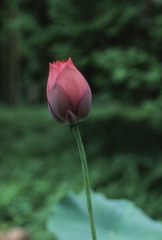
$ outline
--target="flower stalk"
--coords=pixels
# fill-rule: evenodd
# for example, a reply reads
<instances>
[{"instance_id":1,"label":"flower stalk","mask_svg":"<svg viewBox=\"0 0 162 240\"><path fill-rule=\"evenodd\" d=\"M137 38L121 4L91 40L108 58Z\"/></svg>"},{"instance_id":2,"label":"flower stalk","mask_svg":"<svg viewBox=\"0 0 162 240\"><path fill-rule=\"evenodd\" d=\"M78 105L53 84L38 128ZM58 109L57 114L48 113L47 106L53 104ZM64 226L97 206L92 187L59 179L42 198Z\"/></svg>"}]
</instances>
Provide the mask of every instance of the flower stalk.
<instances>
[{"instance_id":1,"label":"flower stalk","mask_svg":"<svg viewBox=\"0 0 162 240\"><path fill-rule=\"evenodd\" d=\"M92 237L92 240L97 240L95 225L93 211L91 198L90 185L88 169L86 158L86 156L82 140L79 129L78 124L77 124L73 126L76 140L78 147L80 157L82 166L83 176L85 189L88 212L90 224Z\"/></svg>"}]
</instances>

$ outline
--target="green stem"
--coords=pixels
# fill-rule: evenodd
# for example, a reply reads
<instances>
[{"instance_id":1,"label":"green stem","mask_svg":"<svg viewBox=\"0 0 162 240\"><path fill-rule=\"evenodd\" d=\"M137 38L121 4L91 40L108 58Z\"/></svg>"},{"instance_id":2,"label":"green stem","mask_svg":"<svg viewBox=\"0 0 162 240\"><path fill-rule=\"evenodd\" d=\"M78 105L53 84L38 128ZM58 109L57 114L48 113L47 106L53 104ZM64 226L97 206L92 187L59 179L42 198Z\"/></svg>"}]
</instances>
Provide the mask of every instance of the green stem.
<instances>
[{"instance_id":1,"label":"green stem","mask_svg":"<svg viewBox=\"0 0 162 240\"><path fill-rule=\"evenodd\" d=\"M77 143L80 156L82 167L84 183L86 195L87 205L89 217L90 224L92 237L92 240L97 240L95 226L93 213L91 197L90 188L89 176L88 172L88 168L86 158L85 152L83 144L80 133L78 125L75 125L74 128L75 136Z\"/></svg>"}]
</instances>

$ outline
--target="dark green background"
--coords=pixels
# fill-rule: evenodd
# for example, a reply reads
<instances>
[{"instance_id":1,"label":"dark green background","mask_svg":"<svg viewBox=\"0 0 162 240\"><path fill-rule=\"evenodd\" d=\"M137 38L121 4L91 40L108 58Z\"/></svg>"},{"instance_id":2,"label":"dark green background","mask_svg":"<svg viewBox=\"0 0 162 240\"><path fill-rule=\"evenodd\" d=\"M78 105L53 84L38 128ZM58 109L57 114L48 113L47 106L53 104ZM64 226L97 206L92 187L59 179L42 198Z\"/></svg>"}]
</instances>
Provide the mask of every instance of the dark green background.
<instances>
[{"instance_id":1,"label":"dark green background","mask_svg":"<svg viewBox=\"0 0 162 240\"><path fill-rule=\"evenodd\" d=\"M93 97L92 111L88 119L80 124L81 132L86 149L90 173L91 183L94 190L105 193L108 198L127 198L133 201L154 219L162 220L162 192L161 188L162 184L162 43L162 0L138 1L123 1L51 0L31 1L23 0L2 0L0 10L0 50L1 54L0 63L0 189L0 229L6 229L11 226L23 226L33 235L33 239L54 239L46 230L46 222L52 206L69 188L79 192L83 187L81 167L73 132L69 133L68 125L63 125L54 121L48 112L46 105L46 84L48 76L48 66L49 62L71 58L76 66L83 74L91 86Z\"/></svg>"}]
</instances>

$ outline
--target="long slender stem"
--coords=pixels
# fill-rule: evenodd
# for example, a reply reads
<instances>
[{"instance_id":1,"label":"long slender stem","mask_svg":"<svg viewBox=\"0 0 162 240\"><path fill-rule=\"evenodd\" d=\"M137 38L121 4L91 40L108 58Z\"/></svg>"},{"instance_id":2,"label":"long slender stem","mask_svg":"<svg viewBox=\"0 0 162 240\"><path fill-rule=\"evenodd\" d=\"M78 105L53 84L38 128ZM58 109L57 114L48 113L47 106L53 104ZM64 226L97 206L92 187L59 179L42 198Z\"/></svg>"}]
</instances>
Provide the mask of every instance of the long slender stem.
<instances>
[{"instance_id":1,"label":"long slender stem","mask_svg":"<svg viewBox=\"0 0 162 240\"><path fill-rule=\"evenodd\" d=\"M86 158L85 152L82 140L79 129L78 125L75 125L74 128L75 136L77 143L80 156L82 167L84 183L86 195L87 205L89 217L90 224L92 237L92 240L97 240L95 226L93 213L91 197L90 188L90 183L89 179L88 168Z\"/></svg>"}]
</instances>

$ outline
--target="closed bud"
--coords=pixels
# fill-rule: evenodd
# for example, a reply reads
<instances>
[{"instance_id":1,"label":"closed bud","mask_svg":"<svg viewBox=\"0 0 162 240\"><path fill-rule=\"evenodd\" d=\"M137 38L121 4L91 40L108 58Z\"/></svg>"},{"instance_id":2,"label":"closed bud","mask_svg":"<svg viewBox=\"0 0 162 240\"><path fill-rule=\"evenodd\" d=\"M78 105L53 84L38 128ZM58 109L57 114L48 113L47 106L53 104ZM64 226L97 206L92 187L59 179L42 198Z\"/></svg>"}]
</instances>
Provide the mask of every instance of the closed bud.
<instances>
[{"instance_id":1,"label":"closed bud","mask_svg":"<svg viewBox=\"0 0 162 240\"><path fill-rule=\"evenodd\" d=\"M72 62L71 57L66 61L61 62L57 61L52 64L50 64L49 69L49 73L47 85L47 97L49 109L52 115L57 121L62 123L67 122L71 125L75 125L78 121L85 118L89 114L91 107L92 96L90 88L86 80L83 76L77 69Z\"/></svg>"}]
</instances>

